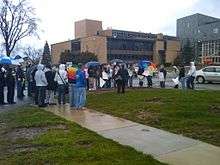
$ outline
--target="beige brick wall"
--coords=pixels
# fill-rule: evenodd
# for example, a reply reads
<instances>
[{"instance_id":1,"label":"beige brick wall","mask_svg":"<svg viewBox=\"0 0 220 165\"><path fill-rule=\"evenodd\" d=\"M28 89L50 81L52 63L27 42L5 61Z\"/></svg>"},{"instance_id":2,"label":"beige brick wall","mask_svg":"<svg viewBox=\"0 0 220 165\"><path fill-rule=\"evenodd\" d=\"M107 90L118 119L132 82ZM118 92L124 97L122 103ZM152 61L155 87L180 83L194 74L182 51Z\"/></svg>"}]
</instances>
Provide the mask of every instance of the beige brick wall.
<instances>
[{"instance_id":1,"label":"beige brick wall","mask_svg":"<svg viewBox=\"0 0 220 165\"><path fill-rule=\"evenodd\" d=\"M160 62L159 54L158 51L160 50L164 50L164 41L160 41L159 40L155 41L154 47L153 62L158 65Z\"/></svg>"},{"instance_id":2,"label":"beige brick wall","mask_svg":"<svg viewBox=\"0 0 220 165\"><path fill-rule=\"evenodd\" d=\"M52 44L51 47L52 63L54 64L58 64L59 62L61 53L68 50L71 50L71 41L66 41L64 42L59 43L55 44Z\"/></svg>"},{"instance_id":3,"label":"beige brick wall","mask_svg":"<svg viewBox=\"0 0 220 165\"><path fill-rule=\"evenodd\" d=\"M172 63L172 65L174 61L180 51L181 48L180 43L179 41L174 41L168 40L167 43L166 59L166 63Z\"/></svg>"},{"instance_id":4,"label":"beige brick wall","mask_svg":"<svg viewBox=\"0 0 220 165\"><path fill-rule=\"evenodd\" d=\"M102 29L102 21L90 20L87 19L83 20L75 22L75 38L82 38L92 36L97 34L97 31L101 31Z\"/></svg>"},{"instance_id":5,"label":"beige brick wall","mask_svg":"<svg viewBox=\"0 0 220 165\"><path fill-rule=\"evenodd\" d=\"M81 52L85 52L88 51L96 54L99 62L104 63L108 62L107 61L107 38L102 36L93 36L91 37L82 38L81 41Z\"/></svg>"}]
</instances>

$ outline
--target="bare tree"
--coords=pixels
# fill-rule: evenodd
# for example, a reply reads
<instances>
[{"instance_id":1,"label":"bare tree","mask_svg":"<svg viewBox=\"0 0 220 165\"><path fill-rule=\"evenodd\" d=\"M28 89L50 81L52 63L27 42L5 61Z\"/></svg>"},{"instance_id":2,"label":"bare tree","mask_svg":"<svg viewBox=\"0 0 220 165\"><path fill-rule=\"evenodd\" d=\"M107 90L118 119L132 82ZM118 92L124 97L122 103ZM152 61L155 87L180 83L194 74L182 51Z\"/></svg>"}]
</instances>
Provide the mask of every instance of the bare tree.
<instances>
[{"instance_id":1,"label":"bare tree","mask_svg":"<svg viewBox=\"0 0 220 165\"><path fill-rule=\"evenodd\" d=\"M15 47L18 42L19 41L28 36L32 36L33 35L37 36L38 24L39 19L35 17L35 15L34 8L30 6L30 5L27 0L0 0L0 33L2 36L4 41L4 45L7 56L10 56L11 53Z\"/></svg>"},{"instance_id":2,"label":"bare tree","mask_svg":"<svg viewBox=\"0 0 220 165\"><path fill-rule=\"evenodd\" d=\"M38 63L43 54L43 49L37 49L30 46L22 48L22 51L25 56L27 56L28 59L33 63Z\"/></svg>"}]
</instances>

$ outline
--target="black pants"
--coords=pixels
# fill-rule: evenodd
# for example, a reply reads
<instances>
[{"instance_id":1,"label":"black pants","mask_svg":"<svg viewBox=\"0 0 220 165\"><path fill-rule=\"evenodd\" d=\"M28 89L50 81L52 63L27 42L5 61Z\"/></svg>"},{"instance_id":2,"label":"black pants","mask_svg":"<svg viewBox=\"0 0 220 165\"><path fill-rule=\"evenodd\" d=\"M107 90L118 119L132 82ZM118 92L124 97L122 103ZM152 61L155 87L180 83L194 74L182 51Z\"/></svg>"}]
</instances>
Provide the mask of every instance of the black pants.
<instances>
[{"instance_id":1,"label":"black pants","mask_svg":"<svg viewBox=\"0 0 220 165\"><path fill-rule=\"evenodd\" d=\"M117 93L121 93L119 92L124 93L125 93L125 86L126 82L122 80L118 80L117 83Z\"/></svg>"},{"instance_id":2,"label":"black pants","mask_svg":"<svg viewBox=\"0 0 220 165\"><path fill-rule=\"evenodd\" d=\"M46 92L46 87L44 86L38 86L36 87L35 98L35 104L38 105L40 106L38 107L43 107L47 104L45 104Z\"/></svg>"},{"instance_id":3,"label":"black pants","mask_svg":"<svg viewBox=\"0 0 220 165\"><path fill-rule=\"evenodd\" d=\"M148 86L148 87L152 87L152 76L147 76Z\"/></svg>"},{"instance_id":4,"label":"black pants","mask_svg":"<svg viewBox=\"0 0 220 165\"><path fill-rule=\"evenodd\" d=\"M160 81L160 86L161 88L165 88L165 81Z\"/></svg>"},{"instance_id":5,"label":"black pants","mask_svg":"<svg viewBox=\"0 0 220 165\"><path fill-rule=\"evenodd\" d=\"M10 104L14 103L14 98L15 90L15 86L7 86L7 102Z\"/></svg>"},{"instance_id":6,"label":"black pants","mask_svg":"<svg viewBox=\"0 0 220 165\"><path fill-rule=\"evenodd\" d=\"M4 87L2 86L0 86L0 105L4 103Z\"/></svg>"},{"instance_id":7,"label":"black pants","mask_svg":"<svg viewBox=\"0 0 220 165\"><path fill-rule=\"evenodd\" d=\"M62 104L61 103L65 104L66 102L65 94L66 96L65 89L65 85L58 85L58 104Z\"/></svg>"}]
</instances>

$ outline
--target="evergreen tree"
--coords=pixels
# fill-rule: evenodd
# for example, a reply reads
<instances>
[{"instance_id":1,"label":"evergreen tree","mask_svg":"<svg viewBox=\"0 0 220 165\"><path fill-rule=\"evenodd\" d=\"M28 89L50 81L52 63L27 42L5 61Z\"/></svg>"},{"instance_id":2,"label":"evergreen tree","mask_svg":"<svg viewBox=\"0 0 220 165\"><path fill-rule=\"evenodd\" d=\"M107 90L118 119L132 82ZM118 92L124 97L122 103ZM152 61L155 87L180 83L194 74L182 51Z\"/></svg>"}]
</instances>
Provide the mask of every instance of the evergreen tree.
<instances>
[{"instance_id":1,"label":"evergreen tree","mask_svg":"<svg viewBox=\"0 0 220 165\"><path fill-rule=\"evenodd\" d=\"M45 65L50 65L51 63L51 55L49 46L47 40L44 46L43 56L42 59L41 63Z\"/></svg>"},{"instance_id":2,"label":"evergreen tree","mask_svg":"<svg viewBox=\"0 0 220 165\"><path fill-rule=\"evenodd\" d=\"M185 45L184 46L182 50L182 55L181 53L183 61L184 64L188 64L192 61L194 57L194 53L193 48L191 45L190 41L188 40L187 40Z\"/></svg>"}]
</instances>

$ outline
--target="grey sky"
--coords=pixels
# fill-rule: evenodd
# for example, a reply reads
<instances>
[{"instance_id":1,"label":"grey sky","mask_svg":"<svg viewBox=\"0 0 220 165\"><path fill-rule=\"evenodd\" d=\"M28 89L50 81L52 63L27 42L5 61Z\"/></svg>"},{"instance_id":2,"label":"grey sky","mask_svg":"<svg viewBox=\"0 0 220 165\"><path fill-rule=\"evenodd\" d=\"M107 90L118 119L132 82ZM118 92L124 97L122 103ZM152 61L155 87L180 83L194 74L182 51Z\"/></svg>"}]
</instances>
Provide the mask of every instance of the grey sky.
<instances>
[{"instance_id":1,"label":"grey sky","mask_svg":"<svg viewBox=\"0 0 220 165\"><path fill-rule=\"evenodd\" d=\"M30 0L36 9L36 13L41 20L40 27L44 32L40 33L41 39L39 40L32 40L32 45L43 46L45 41L48 40L49 44L63 41L74 38L74 22L86 18L99 20L103 21L103 28L111 27L115 29L138 31L156 33L162 33L170 35L175 35L176 31L176 19L195 13L202 13L216 17L220 17L220 12L219 8L220 4L220 0L134 0L84 0L77 1L73 0Z\"/></svg>"}]
</instances>

